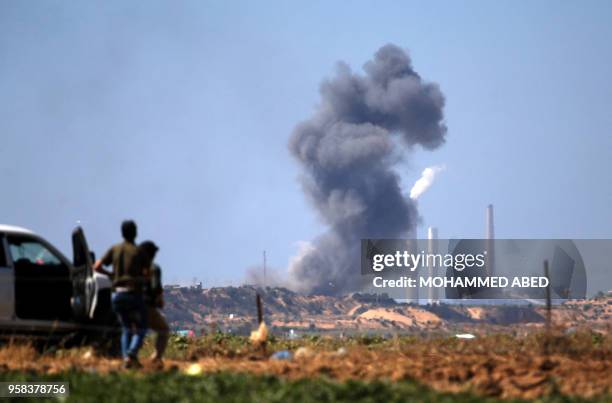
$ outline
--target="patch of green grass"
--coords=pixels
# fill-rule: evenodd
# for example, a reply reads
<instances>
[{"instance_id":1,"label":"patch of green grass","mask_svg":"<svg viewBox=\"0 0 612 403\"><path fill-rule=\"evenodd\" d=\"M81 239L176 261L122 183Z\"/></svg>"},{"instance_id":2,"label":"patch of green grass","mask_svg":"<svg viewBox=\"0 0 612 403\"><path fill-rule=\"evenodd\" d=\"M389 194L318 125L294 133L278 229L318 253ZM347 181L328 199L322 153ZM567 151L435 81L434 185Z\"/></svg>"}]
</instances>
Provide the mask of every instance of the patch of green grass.
<instances>
[{"instance_id":1,"label":"patch of green grass","mask_svg":"<svg viewBox=\"0 0 612 403\"><path fill-rule=\"evenodd\" d=\"M270 376L261 376L232 373L220 373L203 376L192 377L176 373L158 373L150 374L128 373L114 373L103 375L79 372L70 372L52 375L37 375L29 373L8 372L0 374L0 381L68 381L70 386L70 395L64 402L103 402L110 401L119 403L160 402L254 402L279 403L302 402L306 403L345 402L357 403L362 402L404 402L408 401L427 402L495 402L499 400L480 397L465 393L457 394L441 393L414 382L405 381L394 383L378 381L374 382L349 381L342 383L335 382L320 378L292 381ZM590 400L557 396L552 396L539 401L544 402L599 402L610 401L609 396ZM29 402L54 401L53 399L31 398L19 398L19 402Z\"/></svg>"}]
</instances>

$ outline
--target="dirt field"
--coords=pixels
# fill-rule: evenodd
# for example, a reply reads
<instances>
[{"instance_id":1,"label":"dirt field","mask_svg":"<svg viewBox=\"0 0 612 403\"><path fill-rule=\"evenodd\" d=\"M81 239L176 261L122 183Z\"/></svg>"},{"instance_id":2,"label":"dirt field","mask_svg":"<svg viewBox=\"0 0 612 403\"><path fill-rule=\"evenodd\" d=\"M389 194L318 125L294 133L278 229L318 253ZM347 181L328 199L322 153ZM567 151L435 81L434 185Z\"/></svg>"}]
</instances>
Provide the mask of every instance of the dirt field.
<instances>
[{"instance_id":1,"label":"dirt field","mask_svg":"<svg viewBox=\"0 0 612 403\"><path fill-rule=\"evenodd\" d=\"M307 338L291 341L279 340L269 343L266 352L251 349L244 338L219 335L190 340L173 338L163 371L192 373L196 376L219 372L235 372L272 375L290 379L322 377L340 381L351 379L362 380L416 381L440 391L457 392L471 392L481 396L504 398L519 397L529 399L554 394L570 395L583 397L608 396L612 393L612 338L608 335L581 331L570 334L563 334L547 337L542 334L533 334L519 339L506 335L486 336L468 340L445 337L430 339L399 337L391 339L375 338L330 339L324 338ZM0 349L0 371L24 371L37 373L54 374L73 370L99 374L122 371L120 360L97 357L90 349L62 350L40 354L30 347L11 344ZM269 358L272 352L286 349L294 353L291 360L275 360ZM144 372L156 372L144 357Z\"/></svg>"}]
</instances>

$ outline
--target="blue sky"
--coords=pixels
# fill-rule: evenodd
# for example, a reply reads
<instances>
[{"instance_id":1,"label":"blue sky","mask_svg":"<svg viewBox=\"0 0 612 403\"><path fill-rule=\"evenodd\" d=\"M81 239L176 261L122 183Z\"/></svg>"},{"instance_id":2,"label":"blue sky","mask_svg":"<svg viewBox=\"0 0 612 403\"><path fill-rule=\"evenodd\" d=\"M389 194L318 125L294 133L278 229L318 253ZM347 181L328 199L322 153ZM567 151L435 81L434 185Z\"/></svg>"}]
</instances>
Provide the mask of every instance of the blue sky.
<instances>
[{"instance_id":1,"label":"blue sky","mask_svg":"<svg viewBox=\"0 0 612 403\"><path fill-rule=\"evenodd\" d=\"M446 97L447 144L433 152L415 149L399 169L407 192L424 167L442 163L448 167L418 203L423 220L420 235L428 225L438 226L441 237L482 237L486 204L494 203L498 238L612 238L612 158L612 3L606 1L388 2L127 2L0 1L0 175L3 183L0 222L31 227L70 255L69 234L78 220L82 222L92 247L99 254L119 238L119 224L124 217L138 220L142 239L151 238L162 246L159 257L167 282L188 282L195 276L209 285L240 283L247 267L259 264L265 248L271 265L282 271L300 242L312 239L324 229L302 194L297 178L300 170L287 151L287 141L294 125L312 114L321 80L332 75L339 59L358 71L380 46L390 42L409 49L415 69L427 80L437 82Z\"/></svg>"}]
</instances>

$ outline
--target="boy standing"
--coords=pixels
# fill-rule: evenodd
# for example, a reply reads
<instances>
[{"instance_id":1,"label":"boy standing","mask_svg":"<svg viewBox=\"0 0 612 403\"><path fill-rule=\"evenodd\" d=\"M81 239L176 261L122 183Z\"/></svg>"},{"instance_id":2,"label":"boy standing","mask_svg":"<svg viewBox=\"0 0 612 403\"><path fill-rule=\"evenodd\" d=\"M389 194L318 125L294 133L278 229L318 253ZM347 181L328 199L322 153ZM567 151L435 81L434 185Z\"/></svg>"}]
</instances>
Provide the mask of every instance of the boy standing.
<instances>
[{"instance_id":1,"label":"boy standing","mask_svg":"<svg viewBox=\"0 0 612 403\"><path fill-rule=\"evenodd\" d=\"M125 368L138 368L142 366L138 360L138 352L142 346L147 328L147 312L143 297L143 288L146 278L145 267L145 261L140 250L135 244L137 229L135 222L131 220L127 220L122 223L121 230L124 241L110 248L104 256L94 264L94 270L107 275L111 278L113 285L112 307L118 318L122 328L121 345ZM105 270L102 266L112 266L112 271Z\"/></svg>"}]
</instances>

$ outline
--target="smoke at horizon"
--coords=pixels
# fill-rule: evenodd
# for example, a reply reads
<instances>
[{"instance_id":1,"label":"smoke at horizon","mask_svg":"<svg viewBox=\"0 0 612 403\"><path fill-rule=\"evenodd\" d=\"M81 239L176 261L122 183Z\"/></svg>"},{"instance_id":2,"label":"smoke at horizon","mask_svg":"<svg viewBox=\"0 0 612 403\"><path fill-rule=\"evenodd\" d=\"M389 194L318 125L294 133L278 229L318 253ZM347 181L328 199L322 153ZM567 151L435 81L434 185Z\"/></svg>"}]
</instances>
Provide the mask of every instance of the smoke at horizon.
<instances>
[{"instance_id":1,"label":"smoke at horizon","mask_svg":"<svg viewBox=\"0 0 612 403\"><path fill-rule=\"evenodd\" d=\"M339 294L355 290L359 283L359 248L361 238L400 238L416 227L418 214L415 202L402 194L399 175L392 168L405 158L407 151L418 145L429 150L435 149L444 143L447 130L443 120L444 97L436 84L423 81L413 68L408 54L397 45L387 44L379 49L372 60L364 65L365 76L352 72L347 64L339 62L335 77L323 81L320 88L321 101L311 118L298 124L291 135L289 150L302 166L302 184L305 194L328 227L328 231L304 245L289 264L289 281L293 288L307 293Z\"/></svg>"}]
</instances>

